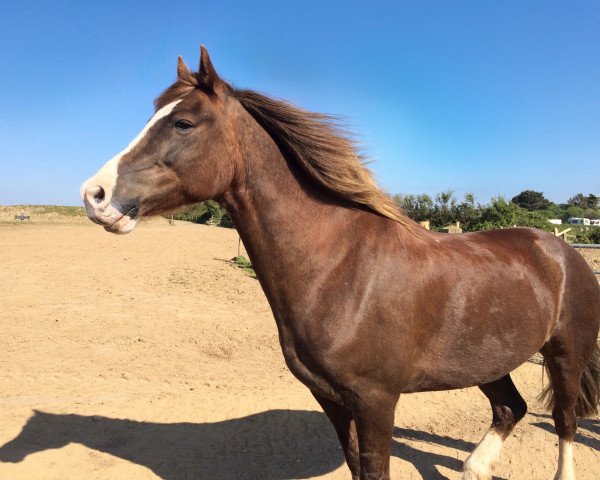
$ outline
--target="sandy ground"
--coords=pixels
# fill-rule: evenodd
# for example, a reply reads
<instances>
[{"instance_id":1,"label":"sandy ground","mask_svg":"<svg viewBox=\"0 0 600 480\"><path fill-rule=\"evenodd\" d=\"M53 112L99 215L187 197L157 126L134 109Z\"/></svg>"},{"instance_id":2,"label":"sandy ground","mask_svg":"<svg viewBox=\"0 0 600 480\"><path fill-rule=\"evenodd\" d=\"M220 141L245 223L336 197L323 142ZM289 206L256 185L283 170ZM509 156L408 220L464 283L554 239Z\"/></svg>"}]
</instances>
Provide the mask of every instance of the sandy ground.
<instances>
[{"instance_id":1,"label":"sandy ground","mask_svg":"<svg viewBox=\"0 0 600 480\"><path fill-rule=\"evenodd\" d=\"M111 236L95 225L74 223L70 225L26 224L0 224L0 479L243 479L349 478L333 429L309 393L286 369L279 348L275 324L258 282L226 261L237 253L237 233L231 230L180 223L174 226L147 223L126 237ZM486 399L476 388L458 391L405 395L398 404L392 455L392 477L410 479L459 479L462 462L489 426L491 415ZM530 405L530 412L508 440L495 479L552 479L559 450L550 419L535 399L542 387L542 366L529 362L514 372L515 382ZM600 419L581 420L575 451L578 479L598 479L600 475Z\"/></svg>"},{"instance_id":2,"label":"sandy ground","mask_svg":"<svg viewBox=\"0 0 600 480\"><path fill-rule=\"evenodd\" d=\"M600 271L600 249L594 249L580 248L578 250L583 257L587 260L592 269L596 271Z\"/></svg>"}]
</instances>

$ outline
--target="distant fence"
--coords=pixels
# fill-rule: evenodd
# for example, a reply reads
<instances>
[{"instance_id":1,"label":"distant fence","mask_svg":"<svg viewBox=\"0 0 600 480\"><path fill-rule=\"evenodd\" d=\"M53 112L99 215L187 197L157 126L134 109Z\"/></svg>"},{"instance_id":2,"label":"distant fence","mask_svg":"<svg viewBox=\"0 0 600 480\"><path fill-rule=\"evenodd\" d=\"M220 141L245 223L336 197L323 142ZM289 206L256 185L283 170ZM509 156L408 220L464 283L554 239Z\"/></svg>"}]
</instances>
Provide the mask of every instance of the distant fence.
<instances>
[{"instance_id":1,"label":"distant fence","mask_svg":"<svg viewBox=\"0 0 600 480\"><path fill-rule=\"evenodd\" d=\"M600 244L571 244L571 246L575 248L590 249L600 249ZM600 271L598 270L596 270L592 272L597 275L600 275Z\"/></svg>"}]
</instances>

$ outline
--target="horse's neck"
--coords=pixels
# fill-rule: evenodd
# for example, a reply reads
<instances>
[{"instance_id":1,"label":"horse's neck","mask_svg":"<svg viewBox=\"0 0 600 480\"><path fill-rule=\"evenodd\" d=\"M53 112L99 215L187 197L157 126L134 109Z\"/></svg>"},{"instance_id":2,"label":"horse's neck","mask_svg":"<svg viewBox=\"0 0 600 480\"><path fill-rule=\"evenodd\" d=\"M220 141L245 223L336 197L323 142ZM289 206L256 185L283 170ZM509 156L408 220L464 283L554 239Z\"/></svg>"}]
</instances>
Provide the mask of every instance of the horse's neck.
<instances>
[{"instance_id":1,"label":"horse's neck","mask_svg":"<svg viewBox=\"0 0 600 480\"><path fill-rule=\"evenodd\" d=\"M236 188L225 197L225 204L232 217L267 296L272 304L289 303L289 294L296 295L327 267L322 258L346 254L344 250L357 238L353 237L352 216L360 213L344 207L314 186L284 158L274 141L261 129L247 145L242 145L244 164L241 180Z\"/></svg>"}]
</instances>

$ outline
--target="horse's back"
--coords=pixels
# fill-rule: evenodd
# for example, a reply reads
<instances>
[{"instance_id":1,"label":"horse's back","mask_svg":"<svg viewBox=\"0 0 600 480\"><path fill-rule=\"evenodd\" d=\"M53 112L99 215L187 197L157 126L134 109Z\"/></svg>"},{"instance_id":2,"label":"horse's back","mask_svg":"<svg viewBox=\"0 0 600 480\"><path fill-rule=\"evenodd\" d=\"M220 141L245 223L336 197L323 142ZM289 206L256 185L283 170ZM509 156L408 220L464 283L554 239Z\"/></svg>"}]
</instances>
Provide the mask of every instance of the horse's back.
<instances>
[{"instance_id":1,"label":"horse's back","mask_svg":"<svg viewBox=\"0 0 600 480\"><path fill-rule=\"evenodd\" d=\"M587 334L595 339L598 329L598 306L600 302L600 292L593 274L583 258L565 242L543 231L524 228L514 228L459 235L434 235L427 246L429 257L434 259L435 267L420 271L431 276L431 281L416 296L420 305L435 305L427 311L417 312L415 324L426 322L431 326L416 358L416 382L410 390L442 389L481 384L501 377L525 361L551 339L567 319L573 326L582 327Z\"/></svg>"},{"instance_id":2,"label":"horse's back","mask_svg":"<svg viewBox=\"0 0 600 480\"><path fill-rule=\"evenodd\" d=\"M541 230L529 228L511 228L469 234L476 242L487 245L491 249L502 249L520 262L522 266L534 273L545 287L554 292L556 305L556 316L553 320L554 328L560 327L560 323L568 317L580 317L586 323L585 328L591 331L597 330L600 323L600 285L590 266L577 250L560 238Z\"/></svg>"}]
</instances>

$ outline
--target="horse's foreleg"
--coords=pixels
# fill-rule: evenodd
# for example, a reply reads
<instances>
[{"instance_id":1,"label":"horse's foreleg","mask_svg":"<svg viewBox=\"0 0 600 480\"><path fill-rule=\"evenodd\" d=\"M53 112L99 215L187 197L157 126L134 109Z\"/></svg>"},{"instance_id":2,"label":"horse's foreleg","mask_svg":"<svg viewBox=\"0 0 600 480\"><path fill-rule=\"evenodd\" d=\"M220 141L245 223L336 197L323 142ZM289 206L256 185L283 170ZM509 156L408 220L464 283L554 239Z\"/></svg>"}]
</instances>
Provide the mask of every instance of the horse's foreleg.
<instances>
[{"instance_id":1,"label":"horse's foreleg","mask_svg":"<svg viewBox=\"0 0 600 480\"><path fill-rule=\"evenodd\" d=\"M393 431L395 406L399 396L380 393L371 392L366 396L358 397L352 408L353 417L355 421L359 446L360 468L360 480L388 480L392 432Z\"/></svg>"},{"instance_id":2,"label":"horse's foreleg","mask_svg":"<svg viewBox=\"0 0 600 480\"><path fill-rule=\"evenodd\" d=\"M490 383L479 386L490 402L493 413L493 419L491 427L465 462L463 480L492 480L492 469L499 459L503 443L518 421L522 419L526 412L527 406L508 374L500 379Z\"/></svg>"},{"instance_id":3,"label":"horse's foreleg","mask_svg":"<svg viewBox=\"0 0 600 480\"><path fill-rule=\"evenodd\" d=\"M347 464L351 472L353 480L359 480L360 476L360 471L359 448L355 423L350 410L341 405L335 403L330 400L320 396L316 393L312 392L316 400L321 406L336 430L337 435L344 452Z\"/></svg>"}]
</instances>

